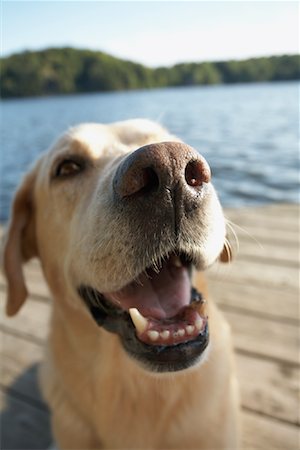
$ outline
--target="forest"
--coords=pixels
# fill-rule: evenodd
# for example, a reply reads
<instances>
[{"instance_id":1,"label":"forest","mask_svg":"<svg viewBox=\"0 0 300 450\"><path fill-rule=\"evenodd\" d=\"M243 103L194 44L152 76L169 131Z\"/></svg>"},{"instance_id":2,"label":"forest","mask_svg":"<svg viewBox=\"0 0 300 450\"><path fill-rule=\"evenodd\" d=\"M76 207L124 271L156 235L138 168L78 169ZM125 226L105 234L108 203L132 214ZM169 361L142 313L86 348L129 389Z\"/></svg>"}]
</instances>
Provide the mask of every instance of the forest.
<instances>
[{"instance_id":1,"label":"forest","mask_svg":"<svg viewBox=\"0 0 300 450\"><path fill-rule=\"evenodd\" d=\"M168 67L151 68L137 63L117 58L103 52L68 48L50 48L42 51L27 51L9 56L1 59L1 97L6 98L36 96L44 96L85 92L94 92L178 86L211 85L211 84L271 81L296 80L300 79L300 55L287 55L253 58L245 60L232 60L228 61L183 63Z\"/></svg>"}]
</instances>

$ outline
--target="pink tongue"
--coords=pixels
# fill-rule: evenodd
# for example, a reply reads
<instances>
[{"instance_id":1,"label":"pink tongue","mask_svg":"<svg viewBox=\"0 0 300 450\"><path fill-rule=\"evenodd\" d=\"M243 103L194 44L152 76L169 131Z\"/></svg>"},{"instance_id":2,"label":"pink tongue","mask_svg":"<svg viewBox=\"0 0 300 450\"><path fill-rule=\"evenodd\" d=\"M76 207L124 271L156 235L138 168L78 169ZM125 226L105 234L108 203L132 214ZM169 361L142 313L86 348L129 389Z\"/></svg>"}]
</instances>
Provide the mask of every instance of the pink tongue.
<instances>
[{"instance_id":1,"label":"pink tongue","mask_svg":"<svg viewBox=\"0 0 300 450\"><path fill-rule=\"evenodd\" d=\"M123 309L136 308L146 317L151 317L159 319L169 318L175 316L182 308L190 303L191 288L188 270L184 267L177 268L166 261L158 274L152 270L148 270L148 276L145 274L139 277L139 282L134 281L119 291L110 293L104 293L106 298L115 303L119 303Z\"/></svg>"}]
</instances>

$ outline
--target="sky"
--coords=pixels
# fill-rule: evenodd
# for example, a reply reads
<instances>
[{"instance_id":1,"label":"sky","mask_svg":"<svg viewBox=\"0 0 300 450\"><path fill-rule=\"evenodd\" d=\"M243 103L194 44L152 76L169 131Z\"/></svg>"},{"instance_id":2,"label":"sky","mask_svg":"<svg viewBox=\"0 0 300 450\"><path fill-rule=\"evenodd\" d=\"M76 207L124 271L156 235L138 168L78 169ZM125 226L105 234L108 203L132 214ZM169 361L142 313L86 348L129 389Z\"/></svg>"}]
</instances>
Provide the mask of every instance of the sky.
<instances>
[{"instance_id":1,"label":"sky","mask_svg":"<svg viewBox=\"0 0 300 450\"><path fill-rule=\"evenodd\" d=\"M295 1L213 1L119 1L24 1L1 0L1 20L2 24L1 47L1 55L4 56L25 50L34 50L55 47L69 46L103 51L122 58L142 63L151 67L168 66L176 63L193 61L197 62L247 58L251 57L299 53L299 3Z\"/></svg>"}]
</instances>

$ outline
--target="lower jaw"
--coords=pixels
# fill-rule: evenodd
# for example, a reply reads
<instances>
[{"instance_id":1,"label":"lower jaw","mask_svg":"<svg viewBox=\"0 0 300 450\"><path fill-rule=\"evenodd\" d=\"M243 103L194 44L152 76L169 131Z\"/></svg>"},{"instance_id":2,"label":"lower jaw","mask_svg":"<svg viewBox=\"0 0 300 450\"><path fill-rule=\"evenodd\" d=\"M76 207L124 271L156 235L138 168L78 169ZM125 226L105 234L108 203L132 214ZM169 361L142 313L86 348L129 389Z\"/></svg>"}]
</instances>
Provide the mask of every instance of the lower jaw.
<instances>
[{"instance_id":1,"label":"lower jaw","mask_svg":"<svg viewBox=\"0 0 300 450\"><path fill-rule=\"evenodd\" d=\"M128 355L149 371L156 372L172 372L184 370L193 366L200 361L203 354L209 343L209 333L208 322L205 320L205 325L198 335L187 341L171 345L157 345L143 342L137 337L136 330L127 311L114 308L111 310L108 303L104 308L95 307L90 303L86 302L83 292L84 287L80 287L79 292L89 309L91 314L98 325L110 332L118 335L122 345ZM201 297L202 296L192 288L191 297L196 294Z\"/></svg>"},{"instance_id":2,"label":"lower jaw","mask_svg":"<svg viewBox=\"0 0 300 450\"><path fill-rule=\"evenodd\" d=\"M146 344L140 341L135 337L134 339L121 337L122 344L128 355L138 362L144 368L149 371L162 373L163 372L175 372L187 369L195 365L201 360L203 359L204 352L209 344L209 332L208 325L207 323L201 334L194 339L187 342L169 346L162 346Z\"/></svg>"}]
</instances>

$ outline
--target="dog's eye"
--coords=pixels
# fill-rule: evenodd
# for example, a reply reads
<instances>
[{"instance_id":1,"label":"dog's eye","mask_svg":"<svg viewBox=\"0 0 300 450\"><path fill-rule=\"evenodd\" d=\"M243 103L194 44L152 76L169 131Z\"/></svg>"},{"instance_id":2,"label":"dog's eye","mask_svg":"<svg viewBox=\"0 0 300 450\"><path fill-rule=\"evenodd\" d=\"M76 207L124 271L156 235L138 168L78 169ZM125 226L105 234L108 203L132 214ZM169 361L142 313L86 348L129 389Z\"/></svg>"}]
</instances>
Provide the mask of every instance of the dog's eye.
<instances>
[{"instance_id":1,"label":"dog's eye","mask_svg":"<svg viewBox=\"0 0 300 450\"><path fill-rule=\"evenodd\" d=\"M66 159L61 162L57 167L55 173L55 177L67 177L75 175L82 171L84 168L84 164L81 162L70 159Z\"/></svg>"}]
</instances>

